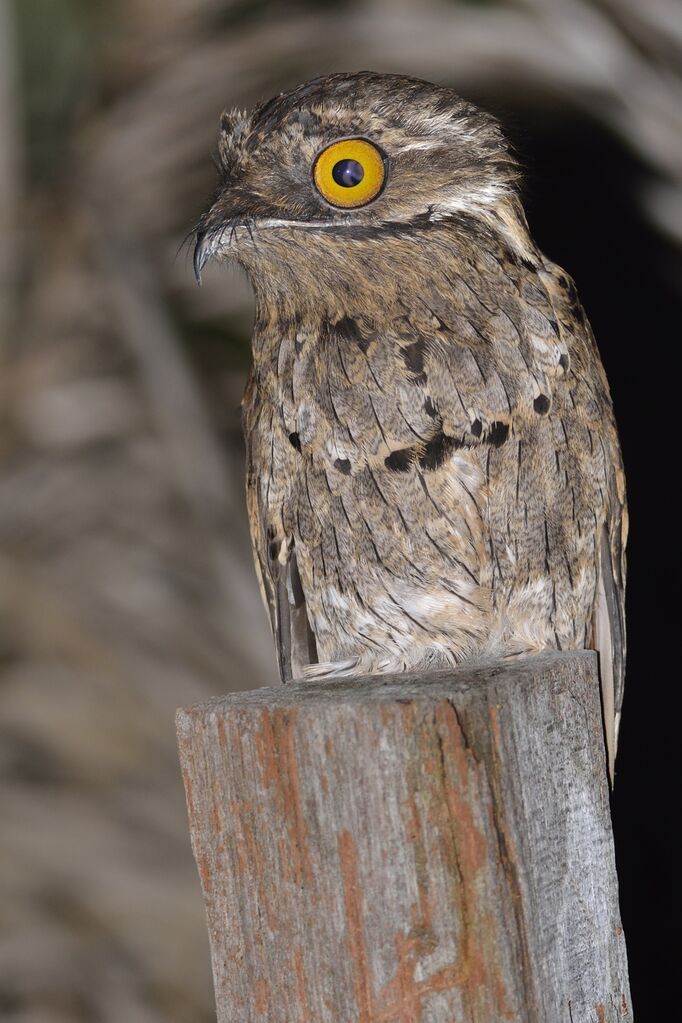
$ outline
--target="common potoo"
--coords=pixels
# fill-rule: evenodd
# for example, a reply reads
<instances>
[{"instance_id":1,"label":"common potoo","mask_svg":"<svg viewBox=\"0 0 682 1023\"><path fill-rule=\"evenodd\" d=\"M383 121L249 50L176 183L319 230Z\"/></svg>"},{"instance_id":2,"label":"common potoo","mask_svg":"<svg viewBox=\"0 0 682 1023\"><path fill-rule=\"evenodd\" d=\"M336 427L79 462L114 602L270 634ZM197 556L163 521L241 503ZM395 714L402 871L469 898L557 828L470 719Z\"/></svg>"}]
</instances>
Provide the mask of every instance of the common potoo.
<instances>
[{"instance_id":1,"label":"common potoo","mask_svg":"<svg viewBox=\"0 0 682 1023\"><path fill-rule=\"evenodd\" d=\"M381 673L452 665L474 657L507 657L549 649L596 648L599 652L608 746L612 764L623 685L626 509L624 475L606 376L572 279L540 253L530 237L519 196L519 167L495 119L445 88L410 78L369 73L329 75L272 99L249 114L225 113L219 142L220 183L215 200L200 222L195 253L197 275L210 256L234 259L245 269L256 296L252 368L242 408L248 458L247 497L257 567L275 634L282 676Z\"/></svg>"}]
</instances>

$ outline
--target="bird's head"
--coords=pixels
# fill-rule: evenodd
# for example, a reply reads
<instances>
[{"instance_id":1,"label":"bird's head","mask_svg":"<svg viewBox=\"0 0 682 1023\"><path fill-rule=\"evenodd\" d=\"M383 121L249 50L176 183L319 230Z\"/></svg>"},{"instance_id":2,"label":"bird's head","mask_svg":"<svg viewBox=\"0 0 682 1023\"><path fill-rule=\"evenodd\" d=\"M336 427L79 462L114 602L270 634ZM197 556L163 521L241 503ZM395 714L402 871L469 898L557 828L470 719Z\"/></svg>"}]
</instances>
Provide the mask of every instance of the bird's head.
<instances>
[{"instance_id":1,"label":"bird's head","mask_svg":"<svg viewBox=\"0 0 682 1023\"><path fill-rule=\"evenodd\" d=\"M198 278L208 258L235 258L246 270L256 287L286 291L298 285L330 289L356 280L358 258L366 268L369 254L393 250L409 260L409 239L420 238L433 225L461 215L488 215L513 197L519 170L495 119L444 87L401 76L364 72L334 74L307 83L256 108L252 115L235 112L223 114L218 151L220 178L216 196L197 228L194 264Z\"/></svg>"}]
</instances>

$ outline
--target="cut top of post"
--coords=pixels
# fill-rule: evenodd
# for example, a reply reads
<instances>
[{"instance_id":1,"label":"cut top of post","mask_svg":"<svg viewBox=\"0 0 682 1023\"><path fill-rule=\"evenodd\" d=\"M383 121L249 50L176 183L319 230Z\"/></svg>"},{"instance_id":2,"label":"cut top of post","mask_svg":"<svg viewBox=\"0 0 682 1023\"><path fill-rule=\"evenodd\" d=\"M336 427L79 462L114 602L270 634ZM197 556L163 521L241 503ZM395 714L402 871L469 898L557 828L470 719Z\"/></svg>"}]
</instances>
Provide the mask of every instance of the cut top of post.
<instances>
[{"instance_id":1,"label":"cut top of post","mask_svg":"<svg viewBox=\"0 0 682 1023\"><path fill-rule=\"evenodd\" d=\"M178 726L182 727L184 715L220 714L236 707L256 707L281 708L313 703L341 702L345 703L402 700L426 698L435 700L484 688L493 685L508 688L525 683L537 684L539 678L562 685L568 676L585 680L591 678L596 668L596 654L588 649L563 653L552 651L505 661L495 660L483 661L427 674L416 672L337 678L322 682L301 679L288 683L230 693L178 710Z\"/></svg>"}]
</instances>

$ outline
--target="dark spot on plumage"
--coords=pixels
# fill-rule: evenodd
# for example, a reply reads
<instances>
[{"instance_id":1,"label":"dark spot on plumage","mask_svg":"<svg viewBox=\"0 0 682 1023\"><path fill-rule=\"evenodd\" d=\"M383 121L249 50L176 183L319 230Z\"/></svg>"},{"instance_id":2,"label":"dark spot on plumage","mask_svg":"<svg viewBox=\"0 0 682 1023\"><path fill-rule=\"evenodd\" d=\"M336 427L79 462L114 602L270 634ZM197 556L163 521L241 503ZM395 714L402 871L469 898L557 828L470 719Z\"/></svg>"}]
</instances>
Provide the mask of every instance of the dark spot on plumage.
<instances>
[{"instance_id":1,"label":"dark spot on plumage","mask_svg":"<svg viewBox=\"0 0 682 1023\"><path fill-rule=\"evenodd\" d=\"M557 337L561 336L560 335L560 330L559 326L557 322L554 318L550 318L548 322L549 322L551 328Z\"/></svg>"},{"instance_id":2,"label":"dark spot on plumage","mask_svg":"<svg viewBox=\"0 0 682 1023\"><path fill-rule=\"evenodd\" d=\"M424 402L424 410L431 418L435 418L439 415L438 410L430 396L427 396Z\"/></svg>"},{"instance_id":3,"label":"dark spot on plumage","mask_svg":"<svg viewBox=\"0 0 682 1023\"><path fill-rule=\"evenodd\" d=\"M327 326L328 332L336 337L340 342L347 344L356 344L362 352L366 353L373 337L364 335L357 321L351 317L346 316L341 319L332 325Z\"/></svg>"},{"instance_id":4,"label":"dark spot on plumage","mask_svg":"<svg viewBox=\"0 0 682 1023\"><path fill-rule=\"evenodd\" d=\"M337 458L334 463L337 470L346 475L349 475L351 471L351 465L350 460L346 459Z\"/></svg>"},{"instance_id":5,"label":"dark spot on plumage","mask_svg":"<svg viewBox=\"0 0 682 1023\"><path fill-rule=\"evenodd\" d=\"M559 359L559 363L560 367L565 371L563 372L568 372L570 361L568 354L562 354Z\"/></svg>"},{"instance_id":6,"label":"dark spot on plumage","mask_svg":"<svg viewBox=\"0 0 682 1023\"><path fill-rule=\"evenodd\" d=\"M576 302L571 304L570 308L573 315L576 320L581 324L585 322L585 314L583 309L579 302Z\"/></svg>"},{"instance_id":7,"label":"dark spot on plumage","mask_svg":"<svg viewBox=\"0 0 682 1023\"><path fill-rule=\"evenodd\" d=\"M482 424L481 420L477 418L472 422L471 427L471 433L476 437L480 437L482 433Z\"/></svg>"},{"instance_id":8,"label":"dark spot on plumage","mask_svg":"<svg viewBox=\"0 0 682 1023\"><path fill-rule=\"evenodd\" d=\"M299 435L296 431L289 434L289 440L292 445L297 451L301 452L301 443Z\"/></svg>"},{"instance_id":9,"label":"dark spot on plumage","mask_svg":"<svg viewBox=\"0 0 682 1023\"><path fill-rule=\"evenodd\" d=\"M501 251L501 262L515 266L519 266L519 258L514 250L510 247L504 244Z\"/></svg>"},{"instance_id":10,"label":"dark spot on plumage","mask_svg":"<svg viewBox=\"0 0 682 1023\"><path fill-rule=\"evenodd\" d=\"M412 373L418 375L423 374L424 370L425 344L423 340L420 339L408 345L403 351L403 359L408 370Z\"/></svg>"},{"instance_id":11,"label":"dark spot on plumage","mask_svg":"<svg viewBox=\"0 0 682 1023\"><path fill-rule=\"evenodd\" d=\"M531 261L523 257L521 259L521 263L524 268L531 272L536 272L537 268L535 264Z\"/></svg>"},{"instance_id":12,"label":"dark spot on plumage","mask_svg":"<svg viewBox=\"0 0 682 1023\"><path fill-rule=\"evenodd\" d=\"M360 344L362 340L362 335L356 321L349 316L345 316L334 324L332 329L339 339L346 342Z\"/></svg>"},{"instance_id":13,"label":"dark spot on plumage","mask_svg":"<svg viewBox=\"0 0 682 1023\"><path fill-rule=\"evenodd\" d=\"M569 302L570 310L574 318L580 323L584 323L585 317L574 282L570 281L567 288L567 297Z\"/></svg>"},{"instance_id":14,"label":"dark spot on plumage","mask_svg":"<svg viewBox=\"0 0 682 1023\"><path fill-rule=\"evenodd\" d=\"M500 447L507 439L509 432L509 425L495 420L495 422L491 423L487 433L486 440L494 447Z\"/></svg>"},{"instance_id":15,"label":"dark spot on plumage","mask_svg":"<svg viewBox=\"0 0 682 1023\"><path fill-rule=\"evenodd\" d=\"M545 415L549 411L550 405L550 398L546 395L541 393L534 399L533 406L536 413L540 415Z\"/></svg>"},{"instance_id":16,"label":"dark spot on plumage","mask_svg":"<svg viewBox=\"0 0 682 1023\"><path fill-rule=\"evenodd\" d=\"M442 331L446 332L450 329L443 319L432 309L428 310L430 311L432 317L435 322L435 327L437 331Z\"/></svg>"},{"instance_id":17,"label":"dark spot on plumage","mask_svg":"<svg viewBox=\"0 0 682 1023\"><path fill-rule=\"evenodd\" d=\"M236 111L229 111L225 110L221 115L219 123L220 123L220 130L228 136L233 134L239 119L239 116Z\"/></svg>"},{"instance_id":18,"label":"dark spot on plumage","mask_svg":"<svg viewBox=\"0 0 682 1023\"><path fill-rule=\"evenodd\" d=\"M276 561L279 555L281 544L281 540L277 538L275 529L272 525L268 525L266 533L268 548L268 555L271 561Z\"/></svg>"},{"instance_id":19,"label":"dark spot on plumage","mask_svg":"<svg viewBox=\"0 0 682 1023\"><path fill-rule=\"evenodd\" d=\"M567 279L564 275L560 275L558 278L558 282L560 286L564 289L568 289L568 283Z\"/></svg>"},{"instance_id":20,"label":"dark spot on plumage","mask_svg":"<svg viewBox=\"0 0 682 1023\"><path fill-rule=\"evenodd\" d=\"M446 435L441 431L426 444L423 452L419 458L419 466L425 470L433 470L439 468L445 461L453 449L462 446L462 442Z\"/></svg>"},{"instance_id":21,"label":"dark spot on plumage","mask_svg":"<svg viewBox=\"0 0 682 1023\"><path fill-rule=\"evenodd\" d=\"M409 470L413 460L414 450L407 448L397 450L393 452L385 458L384 463L389 470L396 472L404 472Z\"/></svg>"}]
</instances>

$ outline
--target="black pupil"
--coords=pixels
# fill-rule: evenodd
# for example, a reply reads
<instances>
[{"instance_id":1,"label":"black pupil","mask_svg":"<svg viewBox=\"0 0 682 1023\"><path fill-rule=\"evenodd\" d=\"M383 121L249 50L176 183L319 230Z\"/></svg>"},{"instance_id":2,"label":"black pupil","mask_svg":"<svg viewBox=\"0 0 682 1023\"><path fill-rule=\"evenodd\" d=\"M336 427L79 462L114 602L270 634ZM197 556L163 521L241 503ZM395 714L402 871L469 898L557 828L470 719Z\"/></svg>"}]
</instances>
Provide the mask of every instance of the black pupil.
<instances>
[{"instance_id":1,"label":"black pupil","mask_svg":"<svg viewBox=\"0 0 682 1023\"><path fill-rule=\"evenodd\" d=\"M353 187L360 183L364 176L364 169L360 163L352 159L344 159L337 162L332 169L332 177L337 184L344 187Z\"/></svg>"}]
</instances>

